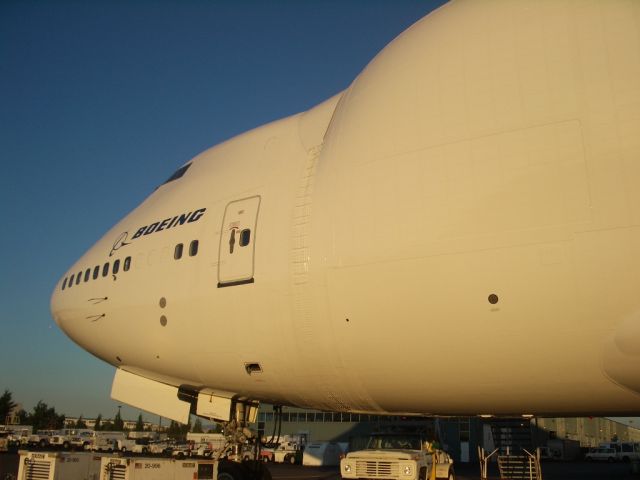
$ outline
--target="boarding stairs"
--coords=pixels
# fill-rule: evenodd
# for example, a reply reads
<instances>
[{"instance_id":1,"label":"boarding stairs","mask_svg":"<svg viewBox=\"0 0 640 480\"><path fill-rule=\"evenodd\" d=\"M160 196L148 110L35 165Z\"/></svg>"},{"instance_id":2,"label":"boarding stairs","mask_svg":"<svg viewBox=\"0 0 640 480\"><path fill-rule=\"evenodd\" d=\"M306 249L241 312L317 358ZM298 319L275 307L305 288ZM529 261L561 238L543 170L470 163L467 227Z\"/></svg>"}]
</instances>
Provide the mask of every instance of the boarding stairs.
<instances>
[{"instance_id":1,"label":"boarding stairs","mask_svg":"<svg viewBox=\"0 0 640 480\"><path fill-rule=\"evenodd\" d=\"M489 454L479 447L479 453L481 472L481 476L483 480L487 478L489 460L493 457L497 462L501 480L542 480L539 450L534 449L533 432L533 427L529 419L519 417L517 418L492 418L489 423L495 450Z\"/></svg>"},{"instance_id":2,"label":"boarding stairs","mask_svg":"<svg viewBox=\"0 0 640 480\"><path fill-rule=\"evenodd\" d=\"M534 451L532 425L530 419L520 417L518 418L503 418L491 419L490 426L495 448L499 449L500 454L506 454L508 449L512 453L517 453L524 449L530 451Z\"/></svg>"},{"instance_id":3,"label":"boarding stairs","mask_svg":"<svg viewBox=\"0 0 640 480\"><path fill-rule=\"evenodd\" d=\"M518 480L542 480L542 475L539 456L524 450L522 455L499 455L497 459L501 479Z\"/></svg>"}]
</instances>

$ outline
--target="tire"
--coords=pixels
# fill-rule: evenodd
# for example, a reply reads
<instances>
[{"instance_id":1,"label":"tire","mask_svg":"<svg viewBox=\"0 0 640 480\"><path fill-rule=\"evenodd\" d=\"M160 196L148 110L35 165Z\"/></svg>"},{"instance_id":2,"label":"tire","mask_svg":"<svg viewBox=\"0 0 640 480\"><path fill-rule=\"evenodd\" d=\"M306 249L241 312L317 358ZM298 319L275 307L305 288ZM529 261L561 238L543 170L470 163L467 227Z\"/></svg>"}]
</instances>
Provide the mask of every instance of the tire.
<instances>
[{"instance_id":1,"label":"tire","mask_svg":"<svg viewBox=\"0 0 640 480\"><path fill-rule=\"evenodd\" d=\"M43 449L47 446L47 443L44 439L39 441L39 447Z\"/></svg>"},{"instance_id":2,"label":"tire","mask_svg":"<svg viewBox=\"0 0 640 480\"><path fill-rule=\"evenodd\" d=\"M290 455L289 459L289 463L292 465L295 465L296 463L296 459L295 455Z\"/></svg>"},{"instance_id":3,"label":"tire","mask_svg":"<svg viewBox=\"0 0 640 480\"><path fill-rule=\"evenodd\" d=\"M249 478L246 471L241 464L229 461L220 461L219 463L217 480L249 480Z\"/></svg>"},{"instance_id":4,"label":"tire","mask_svg":"<svg viewBox=\"0 0 640 480\"><path fill-rule=\"evenodd\" d=\"M123 446L122 448L121 446L120 452L122 453L126 453L127 449L127 448Z\"/></svg>"},{"instance_id":5,"label":"tire","mask_svg":"<svg viewBox=\"0 0 640 480\"><path fill-rule=\"evenodd\" d=\"M250 460L243 463L242 466L246 473L248 479L257 480L272 480L271 474L263 462L256 460Z\"/></svg>"},{"instance_id":6,"label":"tire","mask_svg":"<svg viewBox=\"0 0 640 480\"><path fill-rule=\"evenodd\" d=\"M64 441L62 446L64 450L69 450L70 448L70 443L68 441Z\"/></svg>"}]
</instances>

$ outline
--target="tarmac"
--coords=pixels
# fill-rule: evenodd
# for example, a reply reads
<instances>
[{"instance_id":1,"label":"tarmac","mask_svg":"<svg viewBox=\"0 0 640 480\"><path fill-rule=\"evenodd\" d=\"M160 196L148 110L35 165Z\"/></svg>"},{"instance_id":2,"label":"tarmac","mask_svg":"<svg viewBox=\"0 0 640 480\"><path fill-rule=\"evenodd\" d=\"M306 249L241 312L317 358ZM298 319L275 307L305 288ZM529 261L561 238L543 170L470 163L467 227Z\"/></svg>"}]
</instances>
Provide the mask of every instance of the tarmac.
<instances>
[{"instance_id":1,"label":"tarmac","mask_svg":"<svg viewBox=\"0 0 640 480\"><path fill-rule=\"evenodd\" d=\"M559 462L549 461L542 464L543 480L640 480L640 474L631 474L631 464L624 463ZM273 480L340 480L339 467L310 467L282 464L269 464L268 467L272 475ZM14 453L0 453L0 480L13 480L17 478L19 455ZM480 472L479 467L476 463L455 464L457 480L480 480ZM494 471L490 469L490 480L499 480L497 469L494 465Z\"/></svg>"}]
</instances>

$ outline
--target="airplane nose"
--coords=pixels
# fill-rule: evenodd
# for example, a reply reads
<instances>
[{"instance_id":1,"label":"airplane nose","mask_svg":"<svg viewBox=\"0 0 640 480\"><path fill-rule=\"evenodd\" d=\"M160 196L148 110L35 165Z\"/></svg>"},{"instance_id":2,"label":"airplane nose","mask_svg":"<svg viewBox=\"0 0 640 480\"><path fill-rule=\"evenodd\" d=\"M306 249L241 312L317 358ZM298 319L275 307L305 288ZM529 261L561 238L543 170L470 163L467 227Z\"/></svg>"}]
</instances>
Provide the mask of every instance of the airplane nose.
<instances>
[{"instance_id":1,"label":"airplane nose","mask_svg":"<svg viewBox=\"0 0 640 480\"><path fill-rule=\"evenodd\" d=\"M58 282L51 295L50 304L50 309L51 315L53 319L61 330L62 330L68 335L67 329L65 328L65 324L63 310L62 306L61 283L62 282Z\"/></svg>"},{"instance_id":2,"label":"airplane nose","mask_svg":"<svg viewBox=\"0 0 640 480\"><path fill-rule=\"evenodd\" d=\"M50 304L50 312L53 319L61 330L69 337L77 343L80 327L79 317L82 312L81 297L69 287L68 278L65 277L57 283L51 295Z\"/></svg>"}]
</instances>

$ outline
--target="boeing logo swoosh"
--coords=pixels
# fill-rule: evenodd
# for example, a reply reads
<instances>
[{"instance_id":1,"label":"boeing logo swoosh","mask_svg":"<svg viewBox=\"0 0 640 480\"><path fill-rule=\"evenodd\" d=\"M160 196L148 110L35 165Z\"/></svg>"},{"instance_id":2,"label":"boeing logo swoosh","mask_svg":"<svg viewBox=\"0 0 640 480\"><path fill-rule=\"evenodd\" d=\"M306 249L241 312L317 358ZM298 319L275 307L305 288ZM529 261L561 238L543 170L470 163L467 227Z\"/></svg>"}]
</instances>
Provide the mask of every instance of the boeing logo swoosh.
<instances>
[{"instance_id":1,"label":"boeing logo swoosh","mask_svg":"<svg viewBox=\"0 0 640 480\"><path fill-rule=\"evenodd\" d=\"M128 238L128 232L125 231L116 239L109 254L109 257L111 257L115 251L116 251L122 247L123 247L130 244L132 242L125 242Z\"/></svg>"}]
</instances>

